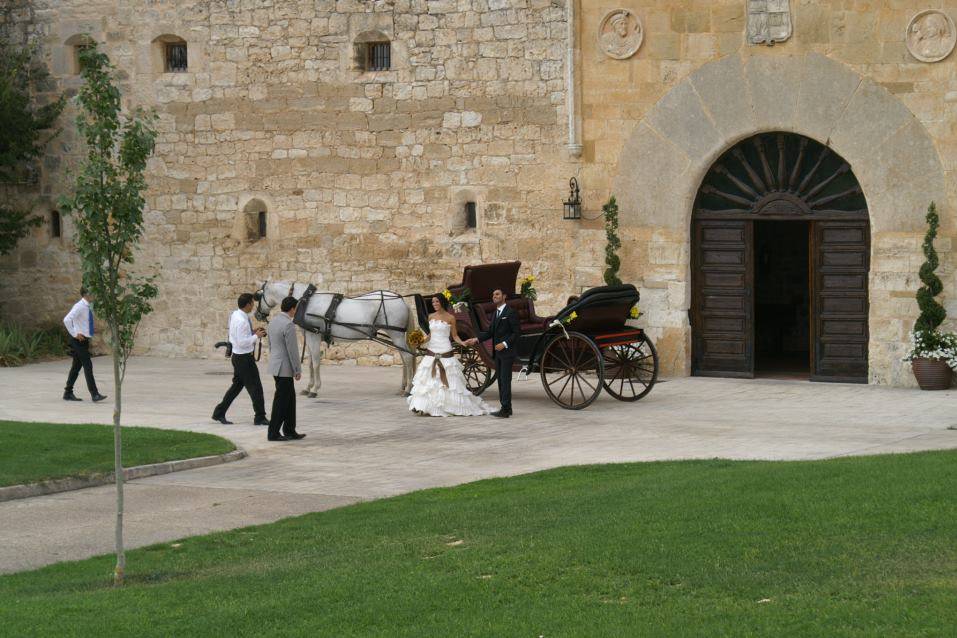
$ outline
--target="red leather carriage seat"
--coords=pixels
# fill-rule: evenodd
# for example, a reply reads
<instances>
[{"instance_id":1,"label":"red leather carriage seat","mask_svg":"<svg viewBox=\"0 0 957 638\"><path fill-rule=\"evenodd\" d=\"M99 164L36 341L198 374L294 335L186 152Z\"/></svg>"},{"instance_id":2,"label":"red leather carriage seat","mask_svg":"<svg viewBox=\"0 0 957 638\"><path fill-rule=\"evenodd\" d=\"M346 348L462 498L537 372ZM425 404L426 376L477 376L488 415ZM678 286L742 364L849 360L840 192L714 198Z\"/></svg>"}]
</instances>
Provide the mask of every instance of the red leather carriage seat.
<instances>
[{"instance_id":1,"label":"red leather carriage seat","mask_svg":"<svg viewBox=\"0 0 957 638\"><path fill-rule=\"evenodd\" d=\"M523 334L542 332L545 327L545 319L536 315L533 302L527 298L517 297L506 301L507 305L517 312L521 329ZM481 323L481 330L488 330L497 307L493 302L478 303L478 313Z\"/></svg>"}]
</instances>

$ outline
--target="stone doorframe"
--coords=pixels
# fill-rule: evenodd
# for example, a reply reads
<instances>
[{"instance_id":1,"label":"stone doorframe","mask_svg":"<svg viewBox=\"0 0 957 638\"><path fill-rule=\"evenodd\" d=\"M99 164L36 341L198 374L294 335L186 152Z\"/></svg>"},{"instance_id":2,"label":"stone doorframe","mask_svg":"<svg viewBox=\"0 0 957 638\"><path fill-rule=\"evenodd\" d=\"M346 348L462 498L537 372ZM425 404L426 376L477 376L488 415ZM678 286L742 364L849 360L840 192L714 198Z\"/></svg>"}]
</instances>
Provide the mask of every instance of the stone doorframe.
<instances>
[{"instance_id":1,"label":"stone doorframe","mask_svg":"<svg viewBox=\"0 0 957 638\"><path fill-rule=\"evenodd\" d=\"M906 348L906 330L893 309L901 290L913 285L917 273L901 272L901 259L890 254L903 235L923 234L923 213L931 200L936 201L943 217L950 213L942 164L930 135L908 108L887 90L843 64L814 52L796 56L737 54L703 65L664 95L631 132L622 149L613 188L620 205L622 230L641 228L662 231L665 236L682 237L681 263L671 268L656 266L656 276L671 288L668 311L649 313L651 333L684 330L684 349L672 372L690 373L690 233L693 201L705 175L718 156L737 142L756 133L778 131L796 132L831 147L850 164L868 203L871 225L870 316L869 382L912 385L909 369L904 371L899 360ZM896 333L879 327L889 321L899 328ZM683 303L675 299L674 289L683 291Z\"/></svg>"}]
</instances>

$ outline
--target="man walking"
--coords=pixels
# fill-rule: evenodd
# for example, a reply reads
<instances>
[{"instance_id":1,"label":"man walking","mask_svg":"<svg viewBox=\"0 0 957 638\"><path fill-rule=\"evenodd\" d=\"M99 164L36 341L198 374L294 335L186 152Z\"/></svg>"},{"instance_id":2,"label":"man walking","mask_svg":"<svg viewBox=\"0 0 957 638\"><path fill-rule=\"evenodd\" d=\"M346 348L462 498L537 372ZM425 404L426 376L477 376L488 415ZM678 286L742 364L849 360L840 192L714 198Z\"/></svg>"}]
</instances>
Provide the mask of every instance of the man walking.
<instances>
[{"instance_id":1,"label":"man walking","mask_svg":"<svg viewBox=\"0 0 957 638\"><path fill-rule=\"evenodd\" d=\"M281 312L269 323L268 332L270 353L268 368L269 374L274 376L276 387L267 437L269 441L299 440L306 436L296 432L296 412L294 379L298 381L301 377L301 370L295 326L293 322L298 302L294 297L288 296L281 303Z\"/></svg>"},{"instance_id":2,"label":"man walking","mask_svg":"<svg viewBox=\"0 0 957 638\"><path fill-rule=\"evenodd\" d=\"M63 399L69 401L82 401L74 393L74 385L81 367L84 371L87 386L93 401L97 402L106 399L104 395L99 394L93 374L92 362L89 351L90 340L94 334L94 318L90 303L93 297L85 288L81 288L81 298L64 318L63 322L70 335L69 342L72 359L72 363L64 392Z\"/></svg>"},{"instance_id":3,"label":"man walking","mask_svg":"<svg viewBox=\"0 0 957 638\"><path fill-rule=\"evenodd\" d=\"M229 340L232 345L231 361L234 373L231 385L220 403L216 406L212 415L212 419L226 425L232 424L225 416L232 402L245 386L253 402L255 425L268 425L265 413L263 391L256 362L253 353L256 344L261 337L265 335L265 330L261 327L253 330L252 323L248 315L253 309L254 295L245 292L238 297L238 309L231 314L229 326Z\"/></svg>"}]
</instances>

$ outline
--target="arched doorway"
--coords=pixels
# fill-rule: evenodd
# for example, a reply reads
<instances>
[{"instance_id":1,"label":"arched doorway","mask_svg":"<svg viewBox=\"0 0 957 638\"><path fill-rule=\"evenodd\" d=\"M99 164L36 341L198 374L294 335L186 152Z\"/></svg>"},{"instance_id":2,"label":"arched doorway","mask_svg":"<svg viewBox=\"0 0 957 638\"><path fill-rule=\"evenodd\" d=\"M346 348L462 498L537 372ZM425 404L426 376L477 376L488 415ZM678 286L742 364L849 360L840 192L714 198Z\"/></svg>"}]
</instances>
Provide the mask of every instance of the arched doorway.
<instances>
[{"instance_id":1,"label":"arched doorway","mask_svg":"<svg viewBox=\"0 0 957 638\"><path fill-rule=\"evenodd\" d=\"M867 206L861 187L846 161L827 147L807 137L791 133L775 132L751 136L722 154L706 174L695 198L692 221L692 374L707 376L753 377L757 374L799 376L821 381L866 382L868 359L868 281L870 234Z\"/></svg>"}]
</instances>

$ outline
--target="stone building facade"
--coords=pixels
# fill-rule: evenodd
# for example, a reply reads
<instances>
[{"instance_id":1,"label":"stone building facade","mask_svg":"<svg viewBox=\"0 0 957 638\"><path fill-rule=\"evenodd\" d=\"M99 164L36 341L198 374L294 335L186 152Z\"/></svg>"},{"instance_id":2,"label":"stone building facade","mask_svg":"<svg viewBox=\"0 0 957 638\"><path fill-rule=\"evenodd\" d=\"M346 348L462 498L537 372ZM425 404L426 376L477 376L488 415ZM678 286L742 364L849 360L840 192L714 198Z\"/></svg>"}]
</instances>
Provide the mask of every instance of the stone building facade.
<instances>
[{"instance_id":1,"label":"stone building facade","mask_svg":"<svg viewBox=\"0 0 957 638\"><path fill-rule=\"evenodd\" d=\"M0 18L7 37L40 43L60 91L77 90L75 51L87 36L97 41L116 64L127 104L156 108L160 138L149 168L148 229L141 262L159 269L161 296L141 331L143 350L162 355L208 356L237 294L267 279L307 280L326 290L354 293L382 287L402 292L437 290L457 280L465 264L519 259L538 280L542 312L557 310L567 295L601 283L604 241L599 211L611 194L620 201L623 277L642 290L642 320L657 343L666 375L710 372L701 351L717 342L701 335L713 295L703 292L702 265L713 253L695 237L707 231L705 187L713 171L731 165L730 152L761 133L769 150L818 143L846 164L864 202L860 323L816 318L811 290L812 350L827 347L823 333L856 331L866 381L897 385L914 384L907 364L900 363L915 316L924 210L935 200L944 223L938 243L946 292L955 289L951 249L957 156L957 75L950 50L957 1L649 0L133 0L127 4L93 0L16 0ZM77 285L68 217L60 239L43 227L0 263L0 310L6 318L26 313L56 318L68 307ZM788 189L774 166L760 195L733 222L747 229L802 213L813 243L849 209L821 217L821 197L786 203L768 193ZM69 167L79 149L67 112L63 131L51 147L34 198L39 213L49 215L69 181ZM562 203L572 176L581 182L584 213L581 221L562 220ZM186 43L187 70L167 73L167 44ZM365 57L372 43L390 44L388 69L374 71ZM753 310L721 319L753 334L741 352L755 347ZM372 361L382 350L333 348L332 355ZM758 272L752 243L740 250L742 272ZM465 203L475 202L476 228L469 228ZM805 269L824 268L833 255L823 253ZM945 294L949 314L957 316L957 302ZM791 151L787 172L801 173Z\"/></svg>"}]
</instances>

